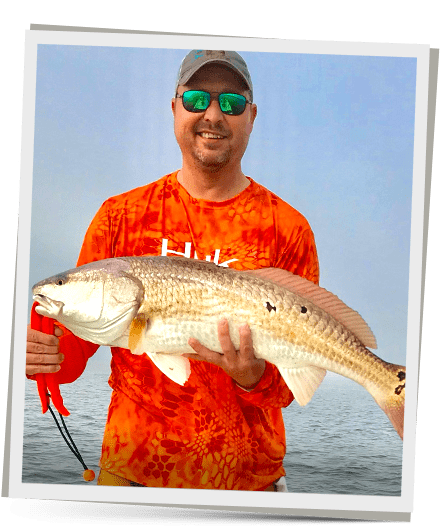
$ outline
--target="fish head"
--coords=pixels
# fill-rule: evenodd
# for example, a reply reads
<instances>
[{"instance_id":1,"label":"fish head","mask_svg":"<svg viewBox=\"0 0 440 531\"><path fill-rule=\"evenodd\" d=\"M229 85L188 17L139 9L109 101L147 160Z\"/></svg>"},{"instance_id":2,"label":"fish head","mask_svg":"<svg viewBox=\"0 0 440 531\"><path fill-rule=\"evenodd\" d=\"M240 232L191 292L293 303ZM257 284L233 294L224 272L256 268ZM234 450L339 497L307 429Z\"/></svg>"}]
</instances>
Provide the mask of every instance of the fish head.
<instances>
[{"instance_id":1,"label":"fish head","mask_svg":"<svg viewBox=\"0 0 440 531\"><path fill-rule=\"evenodd\" d=\"M50 277L35 284L32 289L34 300L39 303L34 310L41 315L55 319L77 336L101 345L111 345L113 341L122 335L137 312L143 299L144 292L142 284L137 278L130 274L130 264L122 259L108 259L87 264Z\"/></svg>"}]
</instances>

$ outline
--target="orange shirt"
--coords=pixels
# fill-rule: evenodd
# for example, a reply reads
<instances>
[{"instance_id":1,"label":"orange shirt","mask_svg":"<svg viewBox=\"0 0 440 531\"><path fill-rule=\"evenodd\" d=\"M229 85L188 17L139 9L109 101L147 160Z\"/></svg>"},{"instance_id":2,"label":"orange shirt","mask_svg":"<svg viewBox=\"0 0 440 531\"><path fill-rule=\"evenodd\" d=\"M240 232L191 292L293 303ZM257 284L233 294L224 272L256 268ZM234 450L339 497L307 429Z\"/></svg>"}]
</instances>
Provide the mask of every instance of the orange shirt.
<instances>
[{"instance_id":1,"label":"orange shirt","mask_svg":"<svg viewBox=\"0 0 440 531\"><path fill-rule=\"evenodd\" d=\"M191 360L191 375L185 386L179 386L161 373L146 355L137 356L124 349L112 348L111 374L109 383L113 390L104 437L100 465L106 471L147 486L222 489L262 490L285 473L282 463L285 452L285 436L281 408L286 406L294 399L275 366L266 362L266 369L256 388L249 392L242 389L220 368L208 363ZM234 198L219 203L192 198L178 182L176 171L155 182L109 199L101 207L88 229L77 265L110 257L150 255L179 255L211 261L223 266L242 270L273 266L283 268L318 283L319 269L313 234L305 218L281 199L251 179L248 187ZM67 356L58 375L60 383L73 380L83 372L87 359L98 348L67 333L61 340L60 350Z\"/></svg>"}]
</instances>

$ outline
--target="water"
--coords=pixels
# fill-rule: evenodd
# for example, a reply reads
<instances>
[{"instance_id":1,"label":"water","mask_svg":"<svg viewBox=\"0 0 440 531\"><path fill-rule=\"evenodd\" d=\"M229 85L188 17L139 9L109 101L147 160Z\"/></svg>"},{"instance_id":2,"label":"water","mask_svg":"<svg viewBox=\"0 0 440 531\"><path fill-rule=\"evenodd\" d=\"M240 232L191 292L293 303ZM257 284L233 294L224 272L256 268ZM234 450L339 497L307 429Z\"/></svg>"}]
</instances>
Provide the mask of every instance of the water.
<instances>
[{"instance_id":1,"label":"water","mask_svg":"<svg viewBox=\"0 0 440 531\"><path fill-rule=\"evenodd\" d=\"M402 462L402 442L387 418L367 392L359 385L349 380L333 375L328 375L307 406L301 407L293 403L284 412L287 448L284 464L287 474L287 483L290 492L309 493L390 496L401 496Z\"/></svg>"},{"instance_id":2,"label":"water","mask_svg":"<svg viewBox=\"0 0 440 531\"><path fill-rule=\"evenodd\" d=\"M35 382L26 380L24 428L23 463L22 481L26 483L63 484L72 484L83 485L96 484L96 480L90 483L83 481L82 474L84 469L64 441L49 411L45 414L41 415L41 405ZM87 467L98 473L101 446L111 392L108 382L108 374L86 372L80 378L71 384L60 386L65 406L70 412L70 416L65 418L66 425ZM58 412L52 407L58 419Z\"/></svg>"},{"instance_id":3,"label":"water","mask_svg":"<svg viewBox=\"0 0 440 531\"><path fill-rule=\"evenodd\" d=\"M364 389L351 381L331 374L327 376L309 404L303 408L294 403L284 411L287 446L285 465L289 492L303 493L390 496L401 496L402 443L387 418ZM50 413L42 415L35 382L26 381L23 463L23 483L94 485L97 481L86 483L82 477L83 467L68 448L61 436ZM66 420L67 426L87 466L98 472L102 439L111 391L107 383L108 373L87 372L73 384L62 386L61 390L65 404L71 414Z\"/></svg>"}]
</instances>

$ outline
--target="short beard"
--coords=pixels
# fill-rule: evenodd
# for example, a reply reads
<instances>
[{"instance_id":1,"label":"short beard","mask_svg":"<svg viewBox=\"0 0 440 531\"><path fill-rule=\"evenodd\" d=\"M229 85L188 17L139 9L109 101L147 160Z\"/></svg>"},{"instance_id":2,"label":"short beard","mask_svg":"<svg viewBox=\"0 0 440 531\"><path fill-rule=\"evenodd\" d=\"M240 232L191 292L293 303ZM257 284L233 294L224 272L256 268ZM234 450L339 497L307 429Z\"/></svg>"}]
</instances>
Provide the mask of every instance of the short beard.
<instances>
[{"instance_id":1,"label":"short beard","mask_svg":"<svg viewBox=\"0 0 440 531\"><path fill-rule=\"evenodd\" d=\"M223 152L216 155L214 154L208 154L204 151L198 150L193 151L193 157L203 168L208 169L213 173L219 171L225 167L229 162L231 158L231 151L232 150L228 149Z\"/></svg>"}]
</instances>

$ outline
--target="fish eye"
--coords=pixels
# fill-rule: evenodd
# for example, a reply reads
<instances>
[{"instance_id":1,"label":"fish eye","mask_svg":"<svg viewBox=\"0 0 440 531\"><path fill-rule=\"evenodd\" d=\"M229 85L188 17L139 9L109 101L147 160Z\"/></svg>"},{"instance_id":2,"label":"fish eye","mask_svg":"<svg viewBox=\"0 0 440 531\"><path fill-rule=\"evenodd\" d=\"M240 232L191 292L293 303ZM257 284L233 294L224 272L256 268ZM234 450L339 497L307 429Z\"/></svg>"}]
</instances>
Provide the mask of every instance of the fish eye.
<instances>
[{"instance_id":1,"label":"fish eye","mask_svg":"<svg viewBox=\"0 0 440 531\"><path fill-rule=\"evenodd\" d=\"M57 285L62 286L64 284L63 280L59 279L57 282Z\"/></svg>"}]
</instances>

